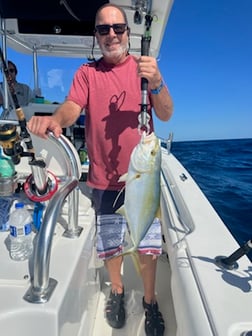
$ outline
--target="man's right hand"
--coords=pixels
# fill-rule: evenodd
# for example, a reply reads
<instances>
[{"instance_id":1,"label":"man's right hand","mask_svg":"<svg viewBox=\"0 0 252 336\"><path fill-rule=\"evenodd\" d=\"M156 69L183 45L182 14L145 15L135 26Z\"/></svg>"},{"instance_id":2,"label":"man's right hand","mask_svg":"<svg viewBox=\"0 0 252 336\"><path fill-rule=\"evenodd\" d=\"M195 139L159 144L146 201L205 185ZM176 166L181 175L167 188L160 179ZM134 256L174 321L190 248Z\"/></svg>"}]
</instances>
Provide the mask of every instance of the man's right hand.
<instances>
[{"instance_id":1,"label":"man's right hand","mask_svg":"<svg viewBox=\"0 0 252 336\"><path fill-rule=\"evenodd\" d=\"M62 129L59 123L51 116L33 116L29 121L27 124L28 130L32 133L42 138L47 139L48 137L48 131L52 131L55 136L55 137L59 137L62 133Z\"/></svg>"}]
</instances>

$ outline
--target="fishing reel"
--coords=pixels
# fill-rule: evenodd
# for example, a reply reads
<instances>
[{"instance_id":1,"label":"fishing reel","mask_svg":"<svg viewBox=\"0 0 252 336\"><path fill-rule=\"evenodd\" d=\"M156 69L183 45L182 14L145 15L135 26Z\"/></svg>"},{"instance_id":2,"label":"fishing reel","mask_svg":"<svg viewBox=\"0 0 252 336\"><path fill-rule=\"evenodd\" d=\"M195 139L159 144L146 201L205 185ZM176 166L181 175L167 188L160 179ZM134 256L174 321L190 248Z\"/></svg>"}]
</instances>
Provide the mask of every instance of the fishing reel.
<instances>
[{"instance_id":1,"label":"fishing reel","mask_svg":"<svg viewBox=\"0 0 252 336\"><path fill-rule=\"evenodd\" d=\"M28 152L33 148L31 139L26 129L25 125L22 124L23 121L19 122L20 128L20 135L17 131L17 126L11 122L0 125L0 146L2 146L5 155L11 157L13 164L17 165L20 163L21 157L27 156L31 157L29 164L31 168L32 173L27 179L24 185L24 190L28 198L35 202L42 202L47 200L51 198L53 194L57 191L58 185L58 181L56 177L51 173L46 171L46 165L43 159L39 158L35 159L33 152ZM23 144L25 144L27 151L24 151Z\"/></svg>"},{"instance_id":2,"label":"fishing reel","mask_svg":"<svg viewBox=\"0 0 252 336\"><path fill-rule=\"evenodd\" d=\"M31 139L24 125L22 125L23 121L19 122L20 128L20 132L17 131L17 127L15 123L6 121L8 122L0 125L0 146L2 146L4 154L10 157L15 165L20 164L21 157L28 156L34 159L33 147ZM27 151L24 151L23 144L25 144Z\"/></svg>"},{"instance_id":3,"label":"fishing reel","mask_svg":"<svg viewBox=\"0 0 252 336\"><path fill-rule=\"evenodd\" d=\"M3 124L5 125L0 125L0 145L2 146L4 154L11 157L12 161L16 165L20 163L20 158L23 152L23 148L21 144L21 140L17 131L16 125L8 124Z\"/></svg>"}]
</instances>

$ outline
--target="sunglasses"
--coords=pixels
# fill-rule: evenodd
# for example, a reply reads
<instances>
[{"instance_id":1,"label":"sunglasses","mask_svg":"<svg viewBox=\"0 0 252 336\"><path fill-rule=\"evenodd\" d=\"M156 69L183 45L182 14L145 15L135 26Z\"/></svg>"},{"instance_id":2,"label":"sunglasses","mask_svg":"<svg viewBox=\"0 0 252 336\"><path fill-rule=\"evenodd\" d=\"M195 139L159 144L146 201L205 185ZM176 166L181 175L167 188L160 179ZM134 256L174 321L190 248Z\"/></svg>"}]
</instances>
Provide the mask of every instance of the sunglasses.
<instances>
[{"instance_id":1,"label":"sunglasses","mask_svg":"<svg viewBox=\"0 0 252 336\"><path fill-rule=\"evenodd\" d=\"M15 73L15 69L11 68L7 70L11 73Z\"/></svg>"},{"instance_id":2,"label":"sunglasses","mask_svg":"<svg viewBox=\"0 0 252 336\"><path fill-rule=\"evenodd\" d=\"M101 35L108 35L110 31L110 28L114 28L113 29L116 34L122 34L128 29L127 24L123 23L116 23L118 24L108 25L109 24L97 25L95 28L95 32L98 32L100 36Z\"/></svg>"}]
</instances>

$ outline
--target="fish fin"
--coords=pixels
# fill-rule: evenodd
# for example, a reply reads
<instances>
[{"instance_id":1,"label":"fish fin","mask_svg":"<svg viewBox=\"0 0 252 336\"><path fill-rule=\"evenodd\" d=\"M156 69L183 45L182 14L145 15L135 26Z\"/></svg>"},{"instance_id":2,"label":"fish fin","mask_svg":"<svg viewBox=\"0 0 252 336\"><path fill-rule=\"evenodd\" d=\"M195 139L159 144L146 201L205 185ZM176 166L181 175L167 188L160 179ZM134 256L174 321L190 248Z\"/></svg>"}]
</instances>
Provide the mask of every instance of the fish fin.
<instances>
[{"instance_id":1,"label":"fish fin","mask_svg":"<svg viewBox=\"0 0 252 336\"><path fill-rule=\"evenodd\" d=\"M125 182L127 181L128 183L133 181L141 177L141 173L136 173L134 176L133 175L129 181L128 177L128 173L124 173L126 174L121 175L119 179L118 178L118 182ZM147 172L149 171L145 171L143 172Z\"/></svg>"},{"instance_id":2,"label":"fish fin","mask_svg":"<svg viewBox=\"0 0 252 336\"><path fill-rule=\"evenodd\" d=\"M126 174L121 175L119 179L118 178L118 182L125 182L127 179L128 173L124 173Z\"/></svg>"},{"instance_id":3,"label":"fish fin","mask_svg":"<svg viewBox=\"0 0 252 336\"><path fill-rule=\"evenodd\" d=\"M131 255L133 262L135 268L138 275L141 276L141 270L139 256L137 251L135 249L135 251L131 253Z\"/></svg>"},{"instance_id":4,"label":"fish fin","mask_svg":"<svg viewBox=\"0 0 252 336\"><path fill-rule=\"evenodd\" d=\"M125 208L123 204L119 209L116 210L116 214L117 213L125 217Z\"/></svg>"},{"instance_id":5,"label":"fish fin","mask_svg":"<svg viewBox=\"0 0 252 336\"><path fill-rule=\"evenodd\" d=\"M125 187L125 185L120 191L117 196L113 204L113 207L115 207L116 203L118 200L122 192L124 191Z\"/></svg>"},{"instance_id":6,"label":"fish fin","mask_svg":"<svg viewBox=\"0 0 252 336\"><path fill-rule=\"evenodd\" d=\"M131 248L127 251L123 252L121 255L123 256L130 255L132 258L133 263L136 271L139 276L141 276L141 269L139 255L136 249L134 248L136 247L133 247Z\"/></svg>"},{"instance_id":7,"label":"fish fin","mask_svg":"<svg viewBox=\"0 0 252 336\"><path fill-rule=\"evenodd\" d=\"M161 219L162 219L161 211L161 207L159 206L157 210L156 215L155 217Z\"/></svg>"}]
</instances>

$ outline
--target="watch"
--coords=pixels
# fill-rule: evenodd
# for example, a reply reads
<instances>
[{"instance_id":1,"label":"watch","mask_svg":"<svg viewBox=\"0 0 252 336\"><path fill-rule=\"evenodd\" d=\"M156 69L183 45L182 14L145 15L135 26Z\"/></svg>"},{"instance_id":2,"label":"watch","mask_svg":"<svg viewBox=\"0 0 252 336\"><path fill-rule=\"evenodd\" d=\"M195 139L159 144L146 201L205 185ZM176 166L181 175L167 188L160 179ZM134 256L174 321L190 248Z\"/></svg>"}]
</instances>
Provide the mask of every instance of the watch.
<instances>
[{"instance_id":1,"label":"watch","mask_svg":"<svg viewBox=\"0 0 252 336\"><path fill-rule=\"evenodd\" d=\"M159 94L161 90L164 86L164 83L162 79L161 82L159 86L160 87L155 88L157 89L153 89L149 90L151 91L151 94Z\"/></svg>"}]
</instances>

